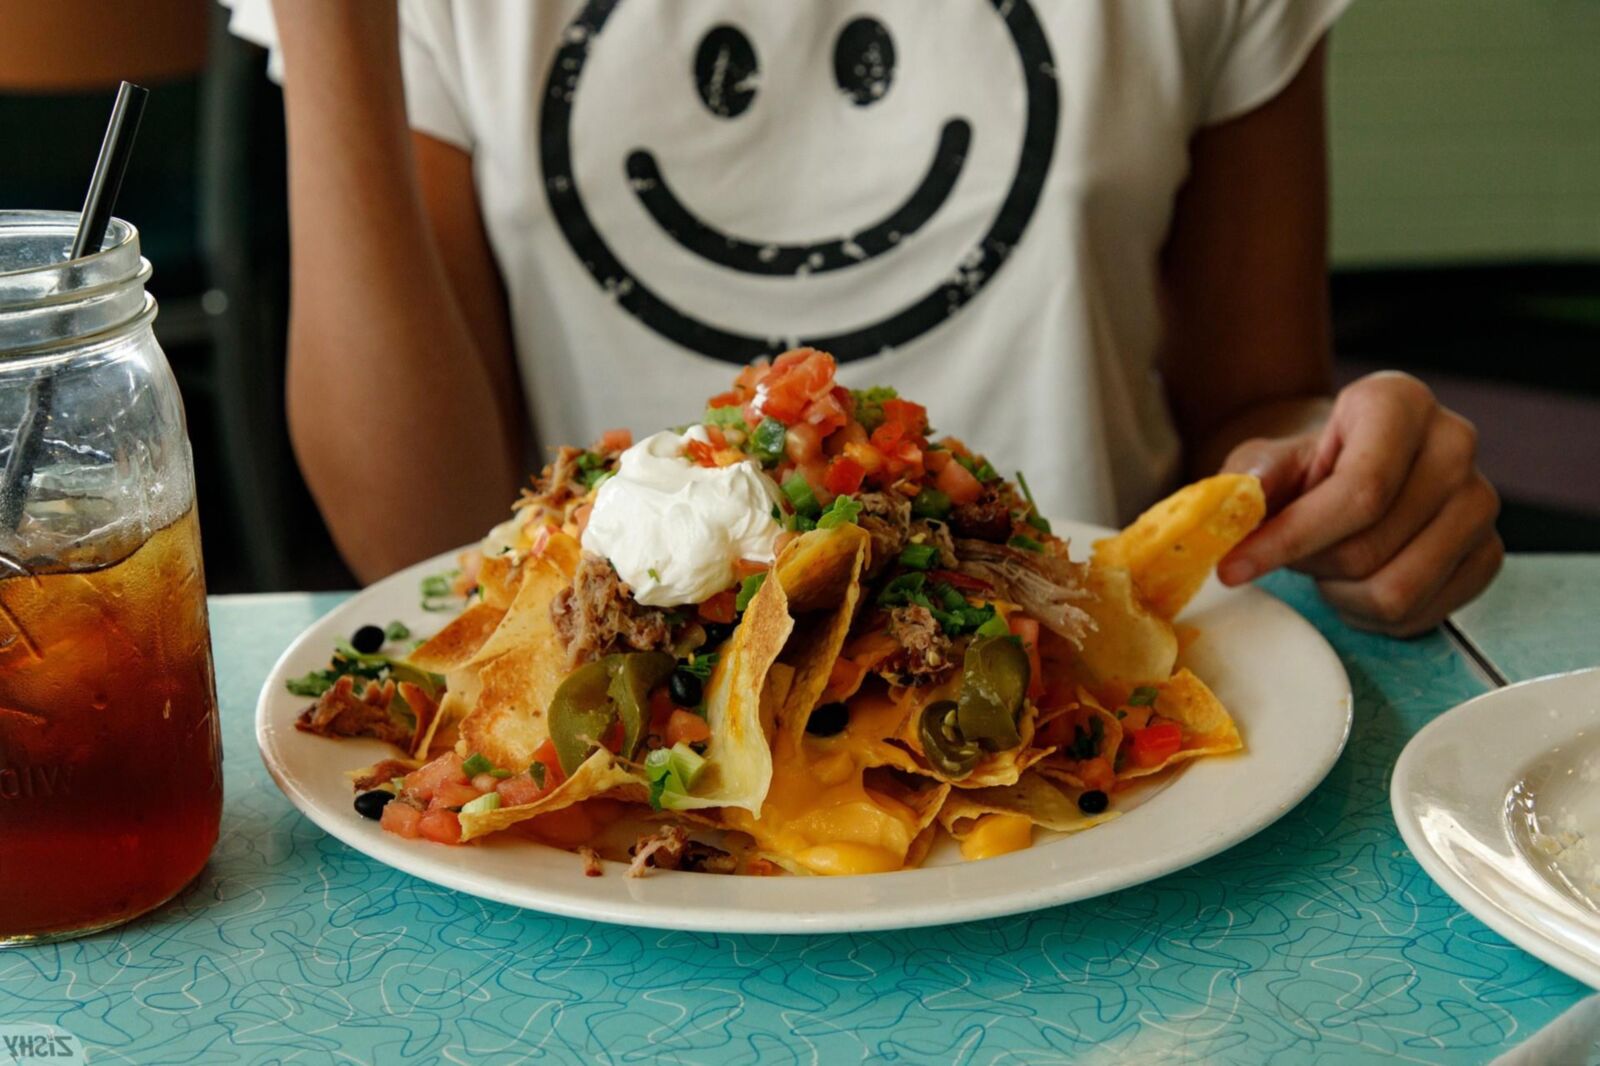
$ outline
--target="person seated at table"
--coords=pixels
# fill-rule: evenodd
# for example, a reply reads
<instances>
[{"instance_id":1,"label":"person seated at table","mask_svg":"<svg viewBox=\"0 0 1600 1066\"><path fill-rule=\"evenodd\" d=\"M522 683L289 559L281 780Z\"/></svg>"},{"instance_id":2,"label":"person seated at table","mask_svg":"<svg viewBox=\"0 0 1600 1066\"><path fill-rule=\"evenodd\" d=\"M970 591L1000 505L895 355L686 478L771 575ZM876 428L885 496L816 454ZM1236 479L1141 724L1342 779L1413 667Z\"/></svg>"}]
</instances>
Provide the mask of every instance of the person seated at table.
<instances>
[{"instance_id":1,"label":"person seated at table","mask_svg":"<svg viewBox=\"0 0 1600 1066\"><path fill-rule=\"evenodd\" d=\"M365 580L476 537L500 516L533 459L524 441L585 443L615 424L653 432L725 386L732 365L803 341L836 354L846 384L901 383L926 402L940 426L985 443L1003 469L1025 468L1045 512L1119 525L1186 476L1245 469L1263 477L1272 517L1219 568L1232 585L1287 565L1315 576L1326 599L1352 624L1399 635L1421 633L1479 593L1501 564L1497 495L1475 464L1475 430L1410 375L1379 372L1333 392L1326 272L1325 33L1347 0L942 3L664 4L649 0L529 5L426 1L235 0L234 32L280 46L289 138L293 293L287 392L292 437L306 477L348 563Z\"/></svg>"}]
</instances>

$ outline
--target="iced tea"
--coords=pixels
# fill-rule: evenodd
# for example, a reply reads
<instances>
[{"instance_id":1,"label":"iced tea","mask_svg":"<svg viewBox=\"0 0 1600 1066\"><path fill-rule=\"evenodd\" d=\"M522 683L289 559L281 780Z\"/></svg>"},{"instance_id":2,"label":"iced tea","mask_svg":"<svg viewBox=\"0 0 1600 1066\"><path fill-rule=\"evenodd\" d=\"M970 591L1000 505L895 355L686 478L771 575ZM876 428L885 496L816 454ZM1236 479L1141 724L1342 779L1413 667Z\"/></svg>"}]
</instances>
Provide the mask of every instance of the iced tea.
<instances>
[{"instance_id":1,"label":"iced tea","mask_svg":"<svg viewBox=\"0 0 1600 1066\"><path fill-rule=\"evenodd\" d=\"M173 896L200 871L217 838L222 798L218 722L197 520L192 509L114 565L92 569L8 576L0 568L0 944L102 928L146 912Z\"/></svg>"}]
</instances>

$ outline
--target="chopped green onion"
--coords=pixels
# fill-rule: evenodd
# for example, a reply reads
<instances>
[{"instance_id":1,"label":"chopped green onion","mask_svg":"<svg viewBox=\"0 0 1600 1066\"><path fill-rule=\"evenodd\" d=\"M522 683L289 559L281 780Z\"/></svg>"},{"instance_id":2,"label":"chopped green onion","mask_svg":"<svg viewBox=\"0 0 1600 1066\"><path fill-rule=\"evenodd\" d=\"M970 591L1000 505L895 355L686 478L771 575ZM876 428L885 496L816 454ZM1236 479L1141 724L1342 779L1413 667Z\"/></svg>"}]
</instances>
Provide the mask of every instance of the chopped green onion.
<instances>
[{"instance_id":1,"label":"chopped green onion","mask_svg":"<svg viewBox=\"0 0 1600 1066\"><path fill-rule=\"evenodd\" d=\"M949 496L935 488L923 488L912 501L912 515L917 518L934 519L942 519L949 515L952 505Z\"/></svg>"},{"instance_id":2,"label":"chopped green onion","mask_svg":"<svg viewBox=\"0 0 1600 1066\"><path fill-rule=\"evenodd\" d=\"M744 579L735 600L735 608L737 612L743 612L757 593L765 581L769 572L764 571L749 576Z\"/></svg>"},{"instance_id":3,"label":"chopped green onion","mask_svg":"<svg viewBox=\"0 0 1600 1066\"><path fill-rule=\"evenodd\" d=\"M386 641L404 640L411 636L411 632L405 624L399 621L392 621L384 630Z\"/></svg>"},{"instance_id":4,"label":"chopped green onion","mask_svg":"<svg viewBox=\"0 0 1600 1066\"><path fill-rule=\"evenodd\" d=\"M802 533L811 531L817 528L817 521L805 515L796 513L788 516L785 521L785 528L791 531Z\"/></svg>"},{"instance_id":5,"label":"chopped green onion","mask_svg":"<svg viewBox=\"0 0 1600 1066\"><path fill-rule=\"evenodd\" d=\"M1088 718L1088 726L1087 730L1082 726L1075 727L1075 734L1073 742L1065 753L1070 759L1081 761L1093 758L1099 754L1104 731L1103 723L1099 716Z\"/></svg>"},{"instance_id":6,"label":"chopped green onion","mask_svg":"<svg viewBox=\"0 0 1600 1066\"><path fill-rule=\"evenodd\" d=\"M539 788L545 787L547 769L544 763L539 761L534 761L529 767L528 772L530 777Z\"/></svg>"},{"instance_id":7,"label":"chopped green onion","mask_svg":"<svg viewBox=\"0 0 1600 1066\"><path fill-rule=\"evenodd\" d=\"M1043 533L1049 534L1053 531L1049 521L1035 511L1028 513L1024 520L1031 527Z\"/></svg>"},{"instance_id":8,"label":"chopped green onion","mask_svg":"<svg viewBox=\"0 0 1600 1066\"><path fill-rule=\"evenodd\" d=\"M821 508L809 483L801 473L796 472L783 482L781 488L797 514L815 518L820 512Z\"/></svg>"},{"instance_id":9,"label":"chopped green onion","mask_svg":"<svg viewBox=\"0 0 1600 1066\"><path fill-rule=\"evenodd\" d=\"M647 573L652 580L660 582L661 578L659 572L653 567L647 568Z\"/></svg>"},{"instance_id":10,"label":"chopped green onion","mask_svg":"<svg viewBox=\"0 0 1600 1066\"><path fill-rule=\"evenodd\" d=\"M491 776L502 780L512 777L513 775L511 770L498 768L487 771Z\"/></svg>"},{"instance_id":11,"label":"chopped green onion","mask_svg":"<svg viewBox=\"0 0 1600 1066\"><path fill-rule=\"evenodd\" d=\"M926 583L926 573L915 572L902 575L893 579L883 588L878 597L878 604L886 606L899 606L911 604L930 606L923 591Z\"/></svg>"},{"instance_id":12,"label":"chopped green onion","mask_svg":"<svg viewBox=\"0 0 1600 1066\"><path fill-rule=\"evenodd\" d=\"M1044 548L1042 543L1030 537L1019 534L1011 537L1007 542L1009 546L1033 552L1043 552Z\"/></svg>"},{"instance_id":13,"label":"chopped green onion","mask_svg":"<svg viewBox=\"0 0 1600 1066\"><path fill-rule=\"evenodd\" d=\"M926 570L932 567L939 557L939 550L935 545L927 544L909 544L900 552L899 563L909 569L916 570Z\"/></svg>"},{"instance_id":14,"label":"chopped green onion","mask_svg":"<svg viewBox=\"0 0 1600 1066\"><path fill-rule=\"evenodd\" d=\"M1127 706L1138 707L1149 707L1154 705L1158 696L1158 689L1152 686L1139 686L1133 690L1126 702Z\"/></svg>"},{"instance_id":15,"label":"chopped green onion","mask_svg":"<svg viewBox=\"0 0 1600 1066\"><path fill-rule=\"evenodd\" d=\"M830 506L817 521L816 529L832 529L845 524L856 523L862 509L860 502L848 496L840 495L835 498Z\"/></svg>"},{"instance_id":16,"label":"chopped green onion","mask_svg":"<svg viewBox=\"0 0 1600 1066\"><path fill-rule=\"evenodd\" d=\"M855 418L869 434L884 422L883 401L898 398L898 393L893 387L877 386L862 390L851 390Z\"/></svg>"},{"instance_id":17,"label":"chopped green onion","mask_svg":"<svg viewBox=\"0 0 1600 1066\"><path fill-rule=\"evenodd\" d=\"M752 433L749 442L749 452L769 465L776 462L783 456L786 442L786 429L783 423L771 417L764 417Z\"/></svg>"},{"instance_id":18,"label":"chopped green onion","mask_svg":"<svg viewBox=\"0 0 1600 1066\"><path fill-rule=\"evenodd\" d=\"M586 489L595 489L613 476L613 472L601 469L586 471L582 479Z\"/></svg>"},{"instance_id":19,"label":"chopped green onion","mask_svg":"<svg viewBox=\"0 0 1600 1066\"><path fill-rule=\"evenodd\" d=\"M645 773L651 783L650 802L655 809L678 809L682 798L687 796L704 769L707 760L680 741L671 748L660 748L650 751L644 762Z\"/></svg>"},{"instance_id":20,"label":"chopped green onion","mask_svg":"<svg viewBox=\"0 0 1600 1066\"><path fill-rule=\"evenodd\" d=\"M707 408L702 419L702 424L740 428L747 426L743 413L742 405L733 404L719 407Z\"/></svg>"},{"instance_id":21,"label":"chopped green onion","mask_svg":"<svg viewBox=\"0 0 1600 1066\"><path fill-rule=\"evenodd\" d=\"M313 671L300 677L287 680L285 684L286 689L295 696L311 698L319 697L332 688L337 676L334 671L333 670Z\"/></svg>"},{"instance_id":22,"label":"chopped green onion","mask_svg":"<svg viewBox=\"0 0 1600 1066\"><path fill-rule=\"evenodd\" d=\"M475 753L462 763L462 772L470 778L493 770L493 763L480 753Z\"/></svg>"},{"instance_id":23,"label":"chopped green onion","mask_svg":"<svg viewBox=\"0 0 1600 1066\"><path fill-rule=\"evenodd\" d=\"M976 635L980 637L991 637L1008 635L1010 631L1006 619L996 614L976 629Z\"/></svg>"},{"instance_id":24,"label":"chopped green onion","mask_svg":"<svg viewBox=\"0 0 1600 1066\"><path fill-rule=\"evenodd\" d=\"M468 802L459 809L462 814L473 814L486 813L498 809L501 805L502 799L498 792L487 792Z\"/></svg>"}]
</instances>

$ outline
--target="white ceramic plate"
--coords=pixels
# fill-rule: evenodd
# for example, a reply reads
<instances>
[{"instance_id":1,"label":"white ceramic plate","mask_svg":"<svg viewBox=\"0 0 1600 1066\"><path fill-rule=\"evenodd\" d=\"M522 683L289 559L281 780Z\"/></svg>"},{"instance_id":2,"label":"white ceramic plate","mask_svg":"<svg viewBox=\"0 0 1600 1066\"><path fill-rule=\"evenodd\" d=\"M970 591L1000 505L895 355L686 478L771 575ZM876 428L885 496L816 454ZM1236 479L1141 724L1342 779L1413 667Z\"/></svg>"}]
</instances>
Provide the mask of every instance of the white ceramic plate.
<instances>
[{"instance_id":1,"label":"white ceramic plate","mask_svg":"<svg viewBox=\"0 0 1600 1066\"><path fill-rule=\"evenodd\" d=\"M1391 785L1391 803L1404 841L1430 876L1470 913L1525 950L1579 980L1600 989L1600 668L1532 680L1482 695L1437 718L1415 736L1399 757Z\"/></svg>"},{"instance_id":2,"label":"white ceramic plate","mask_svg":"<svg viewBox=\"0 0 1600 1066\"><path fill-rule=\"evenodd\" d=\"M586 879L574 854L519 839L456 848L397 838L355 813L346 771L394 754L386 745L367 740L337 741L297 732L292 722L308 701L285 692L284 680L326 666L334 642L364 624L403 620L418 634L432 633L446 618L419 609L419 579L454 566L453 554L408 569L360 593L311 626L280 658L264 686L257 708L257 739L267 769L293 804L323 829L347 844L397 869L480 897L572 917L658 928L757 933L810 933L924 926L992 917L1088 898L1153 879L1203 860L1249 837L1277 820L1322 781L1343 749L1351 724L1351 696L1347 677L1333 651L1309 623L1277 599L1255 589L1228 591L1212 582L1184 615L1203 632L1183 660L1214 689L1235 716L1249 750L1239 755L1199 760L1176 775L1131 796L1117 797L1124 816L1078 835L1038 834L1031 850L966 864L946 840L918 870L841 878L737 877L671 872L630 880L619 865L607 864L606 876ZM1057 530L1085 547L1106 530L1063 521Z\"/></svg>"}]
</instances>

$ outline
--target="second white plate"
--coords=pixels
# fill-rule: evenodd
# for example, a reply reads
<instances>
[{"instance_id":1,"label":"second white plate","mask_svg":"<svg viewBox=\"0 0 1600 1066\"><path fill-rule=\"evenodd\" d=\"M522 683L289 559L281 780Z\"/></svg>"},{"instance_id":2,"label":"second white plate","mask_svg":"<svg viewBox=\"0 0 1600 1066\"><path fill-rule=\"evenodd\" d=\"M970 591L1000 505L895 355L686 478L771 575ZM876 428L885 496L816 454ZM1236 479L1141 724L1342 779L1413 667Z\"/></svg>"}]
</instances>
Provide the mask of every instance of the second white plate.
<instances>
[{"instance_id":1,"label":"second white plate","mask_svg":"<svg viewBox=\"0 0 1600 1066\"><path fill-rule=\"evenodd\" d=\"M257 707L257 738L265 765L289 800L317 825L352 847L401 871L484 898L570 917L658 928L753 933L813 933L924 926L993 917L1084 899L1150 880L1199 862L1255 834L1282 816L1322 781L1342 751L1351 725L1349 682L1335 653L1312 626L1282 602L1256 589L1228 591L1212 582L1183 618L1203 631L1183 661L1211 686L1235 716L1248 749L1238 755L1201 760L1128 802L1119 797L1124 816L1078 835L1038 834L1032 849L970 864L952 847L937 849L923 869L841 878L735 877L669 872L631 880L612 864L601 878L585 878L576 855L522 840L489 841L457 848L397 838L355 813L345 771L393 754L375 740L334 741L299 732L292 723L307 701L285 691L284 680L326 666L334 642L364 624L404 620L418 635L436 631L446 617L421 611L417 596L420 578L455 566L451 554L405 570L363 591L309 627L281 657L265 683ZM1108 530L1062 521L1056 529L1084 548Z\"/></svg>"},{"instance_id":2,"label":"second white plate","mask_svg":"<svg viewBox=\"0 0 1600 1066\"><path fill-rule=\"evenodd\" d=\"M1581 981L1600 989L1600 668L1527 681L1472 699L1434 720L1411 740L1397 760L1390 799L1401 835L1427 873L1466 910L1523 949Z\"/></svg>"}]
</instances>

